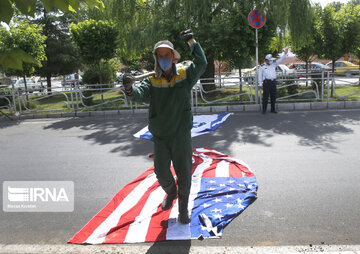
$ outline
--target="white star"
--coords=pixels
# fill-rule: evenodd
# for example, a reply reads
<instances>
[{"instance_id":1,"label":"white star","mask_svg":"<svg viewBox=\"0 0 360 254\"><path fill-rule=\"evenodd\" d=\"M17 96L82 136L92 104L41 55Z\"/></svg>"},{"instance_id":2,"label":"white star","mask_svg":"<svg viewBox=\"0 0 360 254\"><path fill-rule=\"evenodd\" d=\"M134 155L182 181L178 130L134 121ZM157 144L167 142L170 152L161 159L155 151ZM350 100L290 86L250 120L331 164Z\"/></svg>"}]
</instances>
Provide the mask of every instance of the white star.
<instances>
[{"instance_id":1,"label":"white star","mask_svg":"<svg viewBox=\"0 0 360 254\"><path fill-rule=\"evenodd\" d=\"M228 194L224 197L229 198L233 196Z\"/></svg>"},{"instance_id":2,"label":"white star","mask_svg":"<svg viewBox=\"0 0 360 254\"><path fill-rule=\"evenodd\" d=\"M202 206L205 208L209 207L211 205L209 204L204 203Z\"/></svg>"},{"instance_id":3,"label":"white star","mask_svg":"<svg viewBox=\"0 0 360 254\"><path fill-rule=\"evenodd\" d=\"M233 180L229 180L228 183L231 183L229 184L236 182Z\"/></svg>"},{"instance_id":4,"label":"white star","mask_svg":"<svg viewBox=\"0 0 360 254\"><path fill-rule=\"evenodd\" d=\"M221 212L221 209L219 209L215 208L215 209L210 212L214 212L213 213Z\"/></svg>"},{"instance_id":5,"label":"white star","mask_svg":"<svg viewBox=\"0 0 360 254\"><path fill-rule=\"evenodd\" d=\"M214 218L218 219L222 219L220 218L225 217L219 214L215 214L214 217Z\"/></svg>"},{"instance_id":6,"label":"white star","mask_svg":"<svg viewBox=\"0 0 360 254\"><path fill-rule=\"evenodd\" d=\"M220 187L225 187L227 185L223 184L220 184Z\"/></svg>"},{"instance_id":7,"label":"white star","mask_svg":"<svg viewBox=\"0 0 360 254\"><path fill-rule=\"evenodd\" d=\"M217 202L221 202L222 200L217 198L214 200L217 204Z\"/></svg>"},{"instance_id":8,"label":"white star","mask_svg":"<svg viewBox=\"0 0 360 254\"><path fill-rule=\"evenodd\" d=\"M245 207L245 206L241 204L241 201L238 197L237 202L238 202L237 207L241 209L244 209Z\"/></svg>"},{"instance_id":9,"label":"white star","mask_svg":"<svg viewBox=\"0 0 360 254\"><path fill-rule=\"evenodd\" d=\"M209 183L216 183L216 181L212 180L210 180Z\"/></svg>"},{"instance_id":10,"label":"white star","mask_svg":"<svg viewBox=\"0 0 360 254\"><path fill-rule=\"evenodd\" d=\"M229 191L232 191L236 189L232 187L231 187L230 186Z\"/></svg>"},{"instance_id":11,"label":"white star","mask_svg":"<svg viewBox=\"0 0 360 254\"><path fill-rule=\"evenodd\" d=\"M246 207L240 203L238 203L237 207L241 209L244 209Z\"/></svg>"},{"instance_id":12,"label":"white star","mask_svg":"<svg viewBox=\"0 0 360 254\"><path fill-rule=\"evenodd\" d=\"M209 188L210 192L211 191L215 190L215 188Z\"/></svg>"},{"instance_id":13,"label":"white star","mask_svg":"<svg viewBox=\"0 0 360 254\"><path fill-rule=\"evenodd\" d=\"M229 203L225 205L228 209L229 208L233 206L234 205Z\"/></svg>"},{"instance_id":14,"label":"white star","mask_svg":"<svg viewBox=\"0 0 360 254\"><path fill-rule=\"evenodd\" d=\"M238 186L242 187L246 187L245 186L244 184L238 184Z\"/></svg>"}]
</instances>

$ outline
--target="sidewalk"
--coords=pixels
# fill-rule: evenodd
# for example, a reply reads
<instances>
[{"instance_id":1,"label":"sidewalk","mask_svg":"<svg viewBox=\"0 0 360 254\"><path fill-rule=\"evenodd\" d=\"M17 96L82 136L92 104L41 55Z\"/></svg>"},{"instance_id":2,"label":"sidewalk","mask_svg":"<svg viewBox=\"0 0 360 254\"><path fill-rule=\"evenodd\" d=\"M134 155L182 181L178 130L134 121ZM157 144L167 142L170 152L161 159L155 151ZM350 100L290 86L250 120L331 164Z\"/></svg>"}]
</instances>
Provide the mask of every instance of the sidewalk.
<instances>
[{"instance_id":1,"label":"sidewalk","mask_svg":"<svg viewBox=\"0 0 360 254\"><path fill-rule=\"evenodd\" d=\"M307 253L305 254L319 253L360 254L360 245L322 245L300 246L219 246L215 247L211 246L206 247L185 245L173 246L171 248L176 247L176 253L170 250L169 246L160 243L149 246L127 244L125 245L115 245L111 244L107 245L70 245L28 245L24 244L14 245L0 245L0 254L18 253L25 254L42 254L57 253L66 254L79 253L77 254L89 253L110 254L114 253L123 254L139 254L143 253L150 254L170 254L168 253L180 254L240 254L244 253L249 254L283 254Z\"/></svg>"},{"instance_id":2,"label":"sidewalk","mask_svg":"<svg viewBox=\"0 0 360 254\"><path fill-rule=\"evenodd\" d=\"M360 108L360 101L336 101L332 102L311 102L289 103L278 103L276 107L278 111L283 111L288 112L294 111L315 110L338 109L356 109ZM147 113L149 109L134 109L130 110L120 110L98 111L89 111L75 112L59 113L37 114L28 114L17 116L11 116L12 119L17 120L32 119L51 118L74 117L106 116L122 115L143 113ZM245 105L234 105L212 106L205 106L193 108L193 113L207 113L230 112L252 112L261 111L261 104L247 104ZM0 116L0 121L10 121L6 116Z\"/></svg>"}]
</instances>

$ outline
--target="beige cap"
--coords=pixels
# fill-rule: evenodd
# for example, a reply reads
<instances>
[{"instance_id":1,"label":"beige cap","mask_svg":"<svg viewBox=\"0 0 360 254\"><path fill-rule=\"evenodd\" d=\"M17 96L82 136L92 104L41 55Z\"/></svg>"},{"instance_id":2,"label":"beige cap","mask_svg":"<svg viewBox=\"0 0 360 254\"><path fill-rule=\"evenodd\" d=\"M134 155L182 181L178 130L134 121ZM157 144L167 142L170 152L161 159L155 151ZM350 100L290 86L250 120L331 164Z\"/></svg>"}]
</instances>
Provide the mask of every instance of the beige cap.
<instances>
[{"instance_id":1,"label":"beige cap","mask_svg":"<svg viewBox=\"0 0 360 254\"><path fill-rule=\"evenodd\" d=\"M155 53L156 49L161 48L169 48L174 52L174 56L175 60L179 60L181 57L181 55L174 49L173 45L170 41L166 40L162 41L160 41L156 43L154 47L153 53L155 56Z\"/></svg>"}]
</instances>

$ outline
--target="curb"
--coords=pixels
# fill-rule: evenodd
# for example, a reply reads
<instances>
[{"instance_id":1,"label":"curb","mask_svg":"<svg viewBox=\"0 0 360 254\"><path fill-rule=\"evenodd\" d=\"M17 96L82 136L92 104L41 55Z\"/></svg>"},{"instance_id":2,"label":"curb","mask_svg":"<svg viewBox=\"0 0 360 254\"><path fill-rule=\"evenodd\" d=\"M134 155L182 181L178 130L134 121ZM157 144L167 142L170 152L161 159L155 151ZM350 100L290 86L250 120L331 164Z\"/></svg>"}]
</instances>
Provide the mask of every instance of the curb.
<instances>
[{"instance_id":1,"label":"curb","mask_svg":"<svg viewBox=\"0 0 360 254\"><path fill-rule=\"evenodd\" d=\"M27 114L19 116L9 116L14 120L38 119L49 118L60 118L77 117L112 116L120 115L139 114L143 114L148 113L148 109L132 109L128 110L120 110L98 111L67 112L63 113L34 114ZM336 101L332 102L312 102L308 103L304 102L298 103L279 103L275 106L277 110L286 112L297 111L319 110L336 109L360 109L360 101ZM233 105L213 106L209 106L193 107L193 113L205 113L232 112L260 112L261 108L261 104L247 104L243 105ZM0 121L10 121L6 116L0 116Z\"/></svg>"},{"instance_id":2,"label":"curb","mask_svg":"<svg viewBox=\"0 0 360 254\"><path fill-rule=\"evenodd\" d=\"M40 254L56 253L67 254L73 253L84 254L88 253L97 254L109 254L113 253L124 254L138 254L142 253L155 254L167 254L171 252L166 244L160 245L145 246L133 244L124 245L120 244L92 245L81 245L61 244L55 245L46 244L42 245L20 244L0 244L0 254L18 253L19 254L35 253ZM356 254L360 254L360 245L306 245L284 246L191 246L191 241L186 245L176 245L172 247L177 249L179 253L200 254L221 254L225 253L230 254L238 254L242 253L251 254L291 254L306 253L310 254L317 253L346 254L351 253Z\"/></svg>"}]
</instances>

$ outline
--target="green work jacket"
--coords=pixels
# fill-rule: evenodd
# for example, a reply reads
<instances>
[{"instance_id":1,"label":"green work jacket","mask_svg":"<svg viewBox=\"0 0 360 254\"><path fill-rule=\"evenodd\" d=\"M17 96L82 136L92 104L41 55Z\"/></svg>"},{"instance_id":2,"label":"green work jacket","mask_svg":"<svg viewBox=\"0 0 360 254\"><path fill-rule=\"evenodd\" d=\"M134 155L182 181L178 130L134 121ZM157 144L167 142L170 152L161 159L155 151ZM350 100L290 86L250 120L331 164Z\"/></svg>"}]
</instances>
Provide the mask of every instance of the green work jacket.
<instances>
[{"instance_id":1,"label":"green work jacket","mask_svg":"<svg viewBox=\"0 0 360 254\"><path fill-rule=\"evenodd\" d=\"M175 135L181 131L187 131L191 130L193 123L193 118L191 106L191 93L193 87L205 70L207 62L204 52L199 43L193 43L190 47L191 53L194 58L190 65L185 66L180 64L173 66L173 76L169 82L164 76L157 78L154 75L144 79L139 86L133 86L133 90L129 97L138 102L150 102L149 111L149 130L156 138L169 138Z\"/></svg>"}]
</instances>

